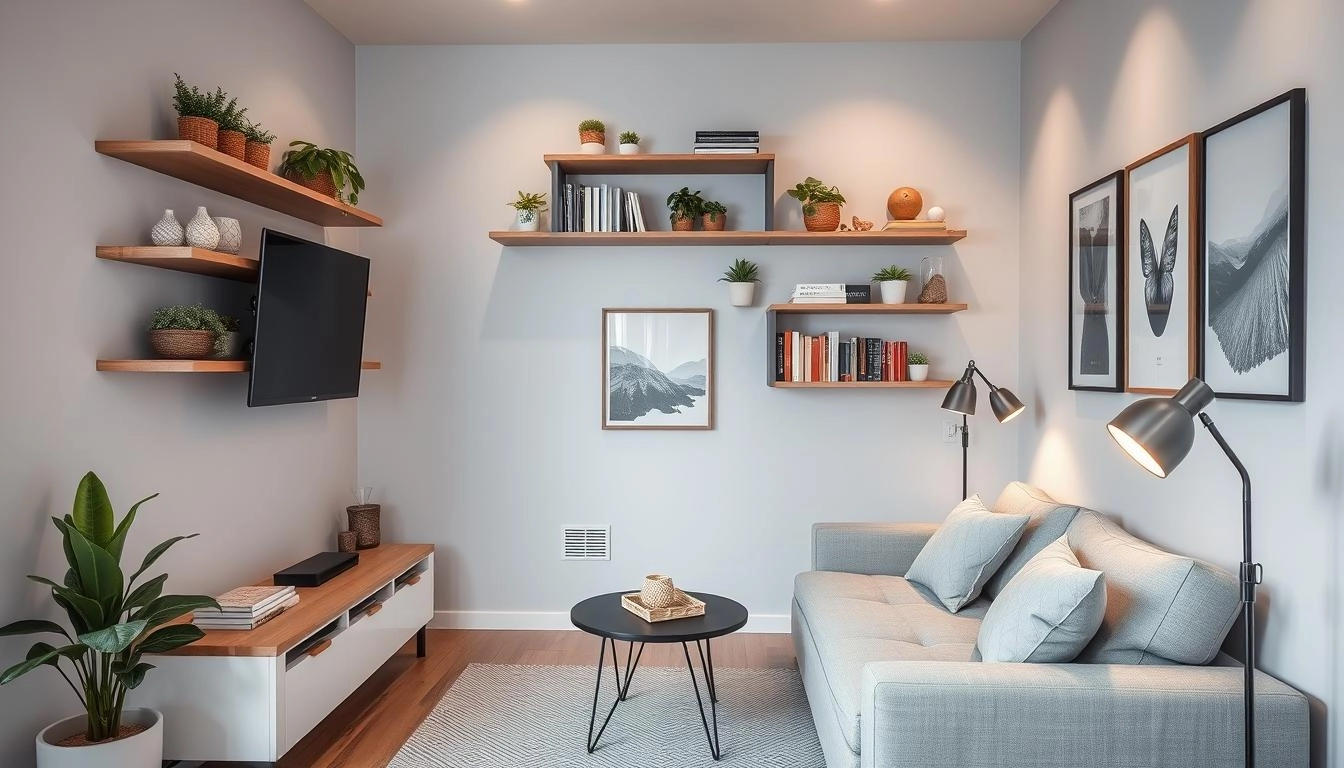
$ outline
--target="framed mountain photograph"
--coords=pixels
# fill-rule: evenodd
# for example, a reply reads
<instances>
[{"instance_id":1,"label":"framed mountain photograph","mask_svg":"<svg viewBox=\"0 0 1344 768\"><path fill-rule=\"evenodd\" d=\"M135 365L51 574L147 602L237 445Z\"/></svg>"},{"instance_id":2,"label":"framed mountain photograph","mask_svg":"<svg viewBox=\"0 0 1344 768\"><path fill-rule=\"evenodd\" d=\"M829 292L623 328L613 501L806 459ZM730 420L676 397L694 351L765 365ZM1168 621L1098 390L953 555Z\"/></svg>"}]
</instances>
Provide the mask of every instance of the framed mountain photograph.
<instances>
[{"instance_id":1,"label":"framed mountain photograph","mask_svg":"<svg viewBox=\"0 0 1344 768\"><path fill-rule=\"evenodd\" d=\"M1069 390L1117 392L1122 390L1123 340L1121 336L1124 223L1124 171L1118 171L1070 194L1070 239L1069 262L1070 289L1069 332Z\"/></svg>"},{"instance_id":2,"label":"framed mountain photograph","mask_svg":"<svg viewBox=\"0 0 1344 768\"><path fill-rule=\"evenodd\" d=\"M712 429L714 408L713 309L603 309L602 349L603 369L602 429Z\"/></svg>"},{"instance_id":3,"label":"framed mountain photograph","mask_svg":"<svg viewBox=\"0 0 1344 768\"><path fill-rule=\"evenodd\" d=\"M1296 88L1206 131L1202 138L1204 157L1204 204L1202 224L1203 303L1200 358L1201 375L1219 397L1300 402L1305 400L1305 215L1306 93Z\"/></svg>"}]
</instances>

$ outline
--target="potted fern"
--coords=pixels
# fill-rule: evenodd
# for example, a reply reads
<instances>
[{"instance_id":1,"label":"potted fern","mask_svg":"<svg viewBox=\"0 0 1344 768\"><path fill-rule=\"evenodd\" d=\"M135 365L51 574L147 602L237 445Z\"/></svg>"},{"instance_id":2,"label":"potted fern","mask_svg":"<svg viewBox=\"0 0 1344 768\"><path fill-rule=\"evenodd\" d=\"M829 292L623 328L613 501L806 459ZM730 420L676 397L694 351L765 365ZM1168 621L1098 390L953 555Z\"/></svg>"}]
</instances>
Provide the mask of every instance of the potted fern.
<instances>
[{"instance_id":1,"label":"potted fern","mask_svg":"<svg viewBox=\"0 0 1344 768\"><path fill-rule=\"evenodd\" d=\"M154 352L162 358L175 359L205 359L213 356L224 357L229 351L227 335L229 329L221 315L214 310L197 304L160 307L153 313L149 328L150 343Z\"/></svg>"},{"instance_id":2,"label":"potted fern","mask_svg":"<svg viewBox=\"0 0 1344 768\"><path fill-rule=\"evenodd\" d=\"M619 134L619 154L626 155L638 154L640 150L640 138L639 134L633 131L624 131Z\"/></svg>"},{"instance_id":3,"label":"potted fern","mask_svg":"<svg viewBox=\"0 0 1344 768\"><path fill-rule=\"evenodd\" d=\"M726 226L726 207L721 203L717 201L705 201L702 206L702 229L705 231L723 231Z\"/></svg>"},{"instance_id":4,"label":"potted fern","mask_svg":"<svg viewBox=\"0 0 1344 768\"><path fill-rule=\"evenodd\" d=\"M246 139L244 160L250 165L269 171L269 166L271 151L271 145L276 138L275 134L263 129L259 123L253 123L249 121L244 129Z\"/></svg>"},{"instance_id":5,"label":"potted fern","mask_svg":"<svg viewBox=\"0 0 1344 768\"><path fill-rule=\"evenodd\" d=\"M754 302L754 295L756 286L760 281L758 275L758 265L748 260L739 258L725 271L719 282L728 282L731 305L738 307L750 307Z\"/></svg>"},{"instance_id":6,"label":"potted fern","mask_svg":"<svg viewBox=\"0 0 1344 768\"><path fill-rule=\"evenodd\" d=\"M517 211L516 223L518 231L538 231L540 219L539 214L546 210L545 193L525 193L519 190L517 199L508 204Z\"/></svg>"},{"instance_id":7,"label":"potted fern","mask_svg":"<svg viewBox=\"0 0 1344 768\"><path fill-rule=\"evenodd\" d=\"M580 152L586 154L605 154L605 125L602 121L594 119L588 119L580 122L578 126L579 136L581 145Z\"/></svg>"},{"instance_id":8,"label":"potted fern","mask_svg":"<svg viewBox=\"0 0 1344 768\"><path fill-rule=\"evenodd\" d=\"M704 200L700 195L700 191L690 192L687 186L682 188L668 196L666 203L671 213L670 218L673 231L692 231L695 219L703 213Z\"/></svg>"},{"instance_id":9,"label":"potted fern","mask_svg":"<svg viewBox=\"0 0 1344 768\"><path fill-rule=\"evenodd\" d=\"M319 193L353 205L357 205L359 193L365 188L365 183L350 153L330 148L320 148L311 142L297 140L290 142L291 149L285 153L280 168L281 175L300 185ZM348 184L350 190L349 195L344 192Z\"/></svg>"},{"instance_id":10,"label":"potted fern","mask_svg":"<svg viewBox=\"0 0 1344 768\"><path fill-rule=\"evenodd\" d=\"M205 635L196 625L170 622L197 609L218 606L214 599L201 595L162 595L166 574L134 584L173 544L196 535L176 536L150 549L137 570L127 579L121 566L123 548L139 507L158 494L140 500L117 524L107 491L95 473L89 471L79 482L71 514L52 519L61 536L68 567L61 583L34 575L28 578L49 588L53 600L66 614L71 629L46 619L20 620L0 628L0 636L57 635L60 646L38 641L26 653L26 659L0 673L0 685L9 683L38 668L51 667L60 673L85 709L84 714L59 721L41 731L36 740L37 768L143 768L162 764L163 716L153 709L125 709L126 693L138 687L154 666L142 660L144 654L164 653L189 644Z\"/></svg>"},{"instance_id":11,"label":"potted fern","mask_svg":"<svg viewBox=\"0 0 1344 768\"><path fill-rule=\"evenodd\" d=\"M929 360L926 354L916 351L910 351L907 356L907 364L910 381L923 381L927 380L929 373Z\"/></svg>"},{"instance_id":12,"label":"potted fern","mask_svg":"<svg viewBox=\"0 0 1344 768\"><path fill-rule=\"evenodd\" d=\"M878 271L872 276L871 281L879 283L882 304L900 304L904 303L911 274L905 269L892 265Z\"/></svg>"},{"instance_id":13,"label":"potted fern","mask_svg":"<svg viewBox=\"0 0 1344 768\"><path fill-rule=\"evenodd\" d=\"M846 200L835 186L827 186L816 178L808 176L803 182L796 185L794 189L787 190L787 194L801 202L805 227L807 231L820 232L831 232L838 228L840 221L840 206Z\"/></svg>"},{"instance_id":14,"label":"potted fern","mask_svg":"<svg viewBox=\"0 0 1344 768\"><path fill-rule=\"evenodd\" d=\"M175 77L173 105L178 115L178 139L194 141L212 149L218 149L219 121L228 98L221 88L217 87L214 93L203 92L195 85L189 85L175 72Z\"/></svg>"}]
</instances>

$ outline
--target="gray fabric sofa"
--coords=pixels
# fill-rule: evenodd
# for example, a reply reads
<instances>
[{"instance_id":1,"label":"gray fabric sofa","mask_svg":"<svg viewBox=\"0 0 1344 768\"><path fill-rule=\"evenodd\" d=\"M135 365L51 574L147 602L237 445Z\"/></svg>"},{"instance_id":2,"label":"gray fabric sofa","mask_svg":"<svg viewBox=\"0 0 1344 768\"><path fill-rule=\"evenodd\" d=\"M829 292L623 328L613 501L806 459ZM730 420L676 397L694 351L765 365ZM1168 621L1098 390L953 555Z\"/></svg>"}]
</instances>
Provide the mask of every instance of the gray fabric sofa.
<instances>
[{"instance_id":1,"label":"gray fabric sofa","mask_svg":"<svg viewBox=\"0 0 1344 768\"><path fill-rule=\"evenodd\" d=\"M1013 483L993 506L994 511L1032 515L1024 535L978 600L953 615L930 593L902 576L938 525L918 523L820 523L813 528L813 569L796 577L791 622L797 659L828 768L1151 768L1221 768L1242 765L1242 668L1217 650L1236 617L1239 586L1232 574L1199 561L1166 553L1132 536L1096 512L1060 503L1028 485ZM977 632L991 600L1033 554L1063 534L1084 567L1106 573L1108 605L1102 627L1077 661L1059 664L986 663L975 660ZM1267 674L1256 673L1257 763L1278 768L1305 768L1308 764L1308 711L1305 696Z\"/></svg>"}]
</instances>

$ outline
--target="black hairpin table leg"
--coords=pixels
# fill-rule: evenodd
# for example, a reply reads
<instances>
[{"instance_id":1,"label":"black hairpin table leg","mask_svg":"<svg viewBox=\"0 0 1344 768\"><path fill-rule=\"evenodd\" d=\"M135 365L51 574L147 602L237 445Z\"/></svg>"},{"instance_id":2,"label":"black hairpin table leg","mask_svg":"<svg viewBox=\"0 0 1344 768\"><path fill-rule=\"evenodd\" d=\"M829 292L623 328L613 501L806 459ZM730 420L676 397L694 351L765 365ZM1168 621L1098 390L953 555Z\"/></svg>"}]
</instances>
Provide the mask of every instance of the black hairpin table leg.
<instances>
[{"instance_id":1,"label":"black hairpin table leg","mask_svg":"<svg viewBox=\"0 0 1344 768\"><path fill-rule=\"evenodd\" d=\"M684 654L687 662L702 721L712 757L717 761L721 758L721 745L717 725L717 699L712 664L712 651L707 651L711 643L705 639L705 648L701 648L700 641L696 641L698 651L700 655L705 674L707 692L711 702L711 716L713 724L712 736L711 734L710 718L706 717L703 706L703 702L691 657L686 642L682 642Z\"/></svg>"},{"instance_id":2,"label":"black hairpin table leg","mask_svg":"<svg viewBox=\"0 0 1344 768\"><path fill-rule=\"evenodd\" d=\"M587 750L590 754L595 751L602 734L609 723L619 703L626 700L630 684L644 648L644 643L640 643L638 653L634 652L634 642L628 643L627 666L623 681L619 667L616 644L616 640L603 637L599 659L587 743ZM594 735L595 721L603 671L605 664L605 652L609 641L612 649L612 659L617 691L617 695L601 726Z\"/></svg>"}]
</instances>

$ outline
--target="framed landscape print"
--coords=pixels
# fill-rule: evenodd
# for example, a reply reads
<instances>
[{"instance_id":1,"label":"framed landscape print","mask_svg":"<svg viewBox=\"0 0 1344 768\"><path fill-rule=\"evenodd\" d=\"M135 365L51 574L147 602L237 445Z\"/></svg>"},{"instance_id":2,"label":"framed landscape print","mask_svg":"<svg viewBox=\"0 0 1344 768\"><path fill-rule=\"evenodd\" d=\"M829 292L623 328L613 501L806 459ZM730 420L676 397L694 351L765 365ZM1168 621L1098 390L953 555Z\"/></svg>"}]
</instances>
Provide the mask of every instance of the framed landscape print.
<instances>
[{"instance_id":1,"label":"framed landscape print","mask_svg":"<svg viewBox=\"0 0 1344 768\"><path fill-rule=\"evenodd\" d=\"M712 429L714 405L713 332L713 310L705 309L603 309L602 355L603 361L602 426L606 429Z\"/></svg>"},{"instance_id":2,"label":"framed landscape print","mask_svg":"<svg viewBox=\"0 0 1344 768\"><path fill-rule=\"evenodd\" d=\"M1210 129L1202 137L1205 167L1201 241L1203 273L1200 363L1201 375L1219 397L1302 402L1305 398L1305 132L1306 98L1304 90L1296 88Z\"/></svg>"},{"instance_id":3,"label":"framed landscape print","mask_svg":"<svg viewBox=\"0 0 1344 768\"><path fill-rule=\"evenodd\" d=\"M1199 149L1196 134L1191 134L1126 167L1126 214L1124 286L1125 391L1142 393L1172 394L1196 374L1197 330L1196 214L1198 209Z\"/></svg>"},{"instance_id":4,"label":"framed landscape print","mask_svg":"<svg viewBox=\"0 0 1344 768\"><path fill-rule=\"evenodd\" d=\"M1078 390L1117 392L1122 390L1123 339L1121 335L1124 225L1124 172L1120 171L1105 177L1070 195L1069 306L1069 389Z\"/></svg>"}]
</instances>

